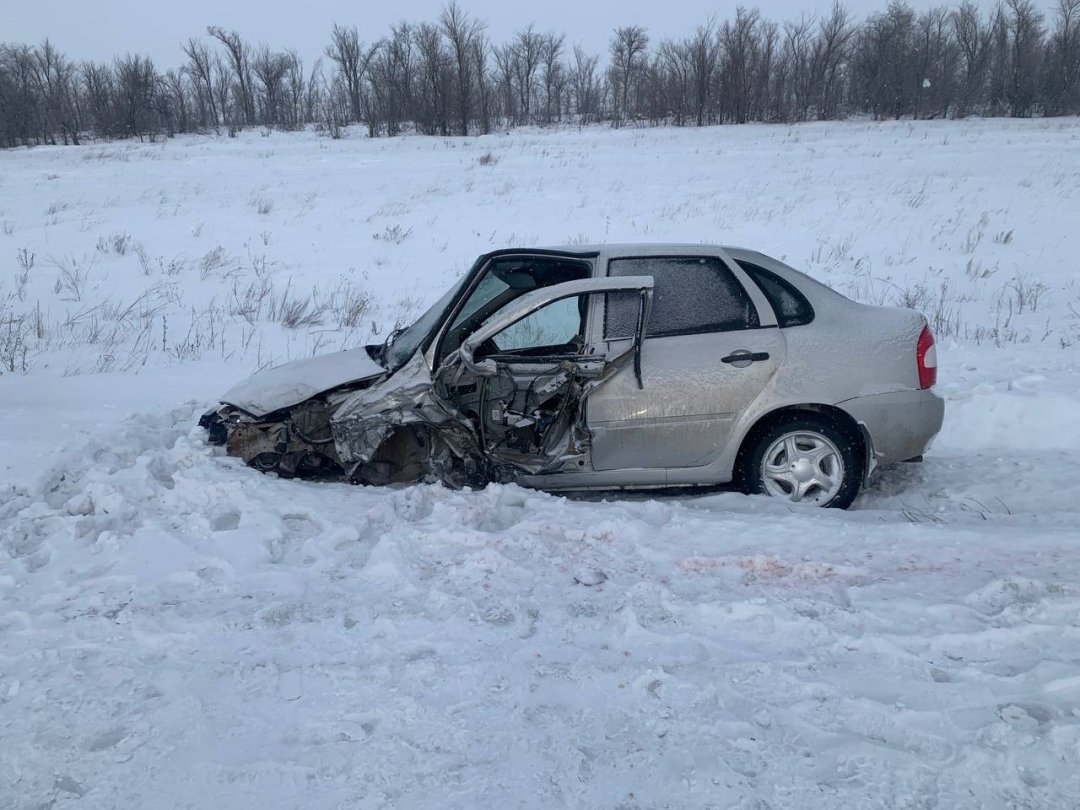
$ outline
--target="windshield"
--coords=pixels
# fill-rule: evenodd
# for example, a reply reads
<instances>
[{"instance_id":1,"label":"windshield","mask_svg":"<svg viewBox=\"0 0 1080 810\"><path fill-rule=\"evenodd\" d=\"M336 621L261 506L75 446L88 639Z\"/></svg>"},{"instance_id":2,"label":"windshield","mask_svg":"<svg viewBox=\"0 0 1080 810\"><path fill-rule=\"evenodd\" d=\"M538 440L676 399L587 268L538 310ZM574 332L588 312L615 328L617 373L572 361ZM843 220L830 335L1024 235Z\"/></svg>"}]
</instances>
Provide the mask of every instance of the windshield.
<instances>
[{"instance_id":1,"label":"windshield","mask_svg":"<svg viewBox=\"0 0 1080 810\"><path fill-rule=\"evenodd\" d=\"M414 354L437 323L439 318L460 290L471 274L467 273L463 276L437 301L411 325L389 336L387 346L384 352L384 364L391 371L398 369Z\"/></svg>"}]
</instances>

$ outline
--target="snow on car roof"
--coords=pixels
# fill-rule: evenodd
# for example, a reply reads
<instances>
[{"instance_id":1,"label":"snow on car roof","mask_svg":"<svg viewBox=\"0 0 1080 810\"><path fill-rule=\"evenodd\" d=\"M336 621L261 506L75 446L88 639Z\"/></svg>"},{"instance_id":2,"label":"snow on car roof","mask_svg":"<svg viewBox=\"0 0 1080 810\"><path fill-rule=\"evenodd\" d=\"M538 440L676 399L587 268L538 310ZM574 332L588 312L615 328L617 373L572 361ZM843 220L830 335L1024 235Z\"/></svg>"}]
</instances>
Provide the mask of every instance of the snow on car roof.
<instances>
[{"instance_id":1,"label":"snow on car roof","mask_svg":"<svg viewBox=\"0 0 1080 810\"><path fill-rule=\"evenodd\" d=\"M521 248L522 251L537 250L575 254L591 254L602 253L611 254L664 255L672 252L689 253L705 253L718 249L726 251L743 251L747 249L717 244L699 243L677 243L644 242L640 243L606 243L543 246L536 248Z\"/></svg>"}]
</instances>

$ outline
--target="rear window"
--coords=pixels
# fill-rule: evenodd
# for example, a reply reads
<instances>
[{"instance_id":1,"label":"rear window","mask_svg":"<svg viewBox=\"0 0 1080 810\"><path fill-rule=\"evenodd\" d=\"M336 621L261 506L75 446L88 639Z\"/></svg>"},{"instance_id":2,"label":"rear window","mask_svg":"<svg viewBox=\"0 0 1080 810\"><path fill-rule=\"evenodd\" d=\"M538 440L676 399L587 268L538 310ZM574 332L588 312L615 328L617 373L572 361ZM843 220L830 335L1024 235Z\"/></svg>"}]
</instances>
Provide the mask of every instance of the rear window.
<instances>
[{"instance_id":1,"label":"rear window","mask_svg":"<svg viewBox=\"0 0 1080 810\"><path fill-rule=\"evenodd\" d=\"M780 328L809 324L814 318L813 308L804 296L791 284L774 273L760 266L744 260L737 260L737 263L757 285L768 300L774 311Z\"/></svg>"},{"instance_id":2,"label":"rear window","mask_svg":"<svg viewBox=\"0 0 1080 810\"><path fill-rule=\"evenodd\" d=\"M648 337L657 337L748 329L759 326L757 311L740 283L719 259L711 257L642 257L610 260L607 274L612 277L646 275L654 277L654 294L647 331ZM617 339L631 336L635 333L639 299L636 294L613 293L607 296L605 320L605 335L607 339Z\"/></svg>"}]
</instances>

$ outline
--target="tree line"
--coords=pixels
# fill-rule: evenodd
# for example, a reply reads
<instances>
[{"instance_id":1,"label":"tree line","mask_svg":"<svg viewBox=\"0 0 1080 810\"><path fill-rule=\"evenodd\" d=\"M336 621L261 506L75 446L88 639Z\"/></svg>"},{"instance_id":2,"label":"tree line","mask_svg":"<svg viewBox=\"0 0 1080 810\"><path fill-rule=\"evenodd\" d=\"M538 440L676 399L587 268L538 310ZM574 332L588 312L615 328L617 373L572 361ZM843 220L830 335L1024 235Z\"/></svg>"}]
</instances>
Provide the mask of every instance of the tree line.
<instances>
[{"instance_id":1,"label":"tree line","mask_svg":"<svg viewBox=\"0 0 1080 810\"><path fill-rule=\"evenodd\" d=\"M491 42L484 23L452 0L436 21L396 24L385 36L365 42L356 26L333 25L324 55L307 68L295 50L251 45L240 33L215 26L181 44L182 65L162 71L146 56L126 54L109 63L71 60L51 45L0 44L0 145L77 144L86 139L157 138L186 132L238 131L247 127L294 129L314 125L336 138L347 124L362 124L372 138L410 131L441 136L477 134L518 125L549 125L561 122L693 126L753 122L796 122L868 115L876 119L981 116L1027 117L1080 114L1080 0L1059 0L1047 15L1030 0L1002 0L986 12L968 0L953 8L939 7L919 13L900 0L859 22L838 1L827 14L777 24L753 9L738 8L731 20L707 19L686 37L653 42L644 28L632 25L614 28L604 58L568 44L564 34L528 26L503 43Z\"/></svg>"}]
</instances>

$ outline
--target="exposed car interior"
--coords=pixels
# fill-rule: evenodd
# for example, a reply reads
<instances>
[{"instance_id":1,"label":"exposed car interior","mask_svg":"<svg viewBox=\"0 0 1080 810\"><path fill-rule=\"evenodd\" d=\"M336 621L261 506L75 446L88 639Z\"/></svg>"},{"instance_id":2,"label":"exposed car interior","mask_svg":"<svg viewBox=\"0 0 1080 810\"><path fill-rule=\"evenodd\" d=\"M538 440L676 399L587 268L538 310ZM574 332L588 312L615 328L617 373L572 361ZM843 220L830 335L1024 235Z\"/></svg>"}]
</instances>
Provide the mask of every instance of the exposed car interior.
<instances>
[{"instance_id":1,"label":"exposed car interior","mask_svg":"<svg viewBox=\"0 0 1080 810\"><path fill-rule=\"evenodd\" d=\"M536 464L574 452L572 427L576 424L584 377L575 361L584 349L584 333L589 296L583 294L549 303L482 343L476 356L500 360L497 374L480 377L460 367L441 369L435 378L440 395L473 424L485 452ZM564 282L589 278L590 268L587 263L534 258L527 261L512 259L494 262L455 317L440 350L458 346L490 316L526 292Z\"/></svg>"}]
</instances>

